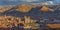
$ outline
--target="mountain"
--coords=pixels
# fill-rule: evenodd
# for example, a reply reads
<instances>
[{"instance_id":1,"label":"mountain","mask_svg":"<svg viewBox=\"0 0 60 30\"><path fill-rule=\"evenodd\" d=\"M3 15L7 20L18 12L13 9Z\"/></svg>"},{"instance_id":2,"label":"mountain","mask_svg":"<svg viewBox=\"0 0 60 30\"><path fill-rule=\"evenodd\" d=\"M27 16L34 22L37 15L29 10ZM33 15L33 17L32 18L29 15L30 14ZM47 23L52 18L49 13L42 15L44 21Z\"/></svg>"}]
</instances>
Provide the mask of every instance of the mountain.
<instances>
[{"instance_id":1,"label":"mountain","mask_svg":"<svg viewBox=\"0 0 60 30\"><path fill-rule=\"evenodd\" d=\"M28 24L25 24L25 23L30 23L30 21L33 23L34 22L34 23L37 23L37 26L38 24L42 24L43 27L42 28L46 28L46 26L48 26L49 28L59 28L59 26L56 27L52 27L52 26L55 26L57 24L58 25L60 24L60 10L59 10L59 7L60 5L40 5L40 6L36 6L37 5L21 4L17 6L4 6L2 8L0 8L0 19L3 19L4 18L3 23L0 23L1 26L5 28L5 27L8 28L6 27L7 24L10 24L11 22L14 23L14 24L11 24L12 26L14 26L15 23L15 26L17 26L18 25L19 28L19 26L18 23L20 24L21 21L24 21L25 22L24 24L22 24L23 22L21 23L22 25L21 25L22 26L22 25L25 25L26 26L27 25L27 27L24 27L24 28L30 28L31 26L28 25ZM36 24L33 25L34 27L31 28L35 28L35 26ZM10 28L11 26L8 25ZM17 23L17 21L19 21L19 22ZM15 27L12 27L12 28L15 28ZM19 18L19 20L17 20ZM14 19L14 21L12 21ZM10 23L7 22L10 22ZM12 19L12 18L14 18ZM24 18L26 18L24 19ZM9 20L7 21L7 20ZM36 22L36 21L38 21ZM3 23L5 23L3 24ZM47 25L45 26L45 25ZM11 20L12 19L12 20ZM10 20L11 20L11 21ZM21 20L21 21L20 21ZM16 22L16 23L15 22ZM7 24L6 23L7 23ZM53 23L53 24L52 24ZM6 25L5 24L6 24ZM31 24L30 24L31 25Z\"/></svg>"},{"instance_id":2,"label":"mountain","mask_svg":"<svg viewBox=\"0 0 60 30\"><path fill-rule=\"evenodd\" d=\"M31 19L37 19L37 20L40 20L40 17L48 18L51 17L51 18L59 19L57 16L58 16L59 13L60 13L60 10L58 10L59 6L57 5L57 6L55 5L55 6L52 5L51 6L49 5L49 6L46 6L46 5L42 5L42 6L29 5L29 4L21 4L17 6L12 6L12 7L9 7L9 8L8 7L5 8L6 10L2 10L2 11L0 11L1 13L0 13L1 15L16 16L16 17L20 17L23 18L23 16L30 16L31 17ZM58 7L56 10L55 6ZM8 8L8 10L6 8ZM4 9L4 8L1 8ZM49 7L50 6L50 7ZM52 6L52 7L51 6ZM56 18L55 18L56 17Z\"/></svg>"},{"instance_id":3,"label":"mountain","mask_svg":"<svg viewBox=\"0 0 60 30\"><path fill-rule=\"evenodd\" d=\"M8 5L10 6L0 6L0 13L4 12L14 7L15 6Z\"/></svg>"},{"instance_id":4,"label":"mountain","mask_svg":"<svg viewBox=\"0 0 60 30\"><path fill-rule=\"evenodd\" d=\"M17 8L17 11L24 12L29 12L32 8L36 8L38 6L32 5L21 4L21 6L20 4Z\"/></svg>"}]
</instances>

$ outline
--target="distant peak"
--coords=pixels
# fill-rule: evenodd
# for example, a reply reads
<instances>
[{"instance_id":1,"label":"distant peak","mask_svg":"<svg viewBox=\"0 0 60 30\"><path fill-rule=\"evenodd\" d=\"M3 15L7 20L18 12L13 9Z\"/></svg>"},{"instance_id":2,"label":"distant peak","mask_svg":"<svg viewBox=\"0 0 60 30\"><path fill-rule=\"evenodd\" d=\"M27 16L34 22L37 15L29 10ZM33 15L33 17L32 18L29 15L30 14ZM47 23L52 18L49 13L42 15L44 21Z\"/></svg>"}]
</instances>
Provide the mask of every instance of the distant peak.
<instances>
[{"instance_id":1,"label":"distant peak","mask_svg":"<svg viewBox=\"0 0 60 30\"><path fill-rule=\"evenodd\" d=\"M20 4L16 10L22 12L29 12L32 8L36 8L37 6L32 5L22 4L21 5Z\"/></svg>"}]
</instances>

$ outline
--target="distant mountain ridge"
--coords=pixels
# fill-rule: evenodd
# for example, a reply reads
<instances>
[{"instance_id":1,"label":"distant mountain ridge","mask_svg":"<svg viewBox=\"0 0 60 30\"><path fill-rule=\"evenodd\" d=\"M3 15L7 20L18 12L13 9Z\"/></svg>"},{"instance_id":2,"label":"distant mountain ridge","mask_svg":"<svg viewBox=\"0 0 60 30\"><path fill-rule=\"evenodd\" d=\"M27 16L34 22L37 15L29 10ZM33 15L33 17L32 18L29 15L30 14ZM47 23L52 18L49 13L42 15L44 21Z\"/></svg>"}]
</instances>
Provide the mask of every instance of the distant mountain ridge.
<instances>
[{"instance_id":1,"label":"distant mountain ridge","mask_svg":"<svg viewBox=\"0 0 60 30\"><path fill-rule=\"evenodd\" d=\"M2 8L0 8L0 12L3 12L6 11L7 9L9 10L15 8L16 9L16 11L20 11L20 12L27 12L30 11L32 8L40 8L41 11L43 10L44 11L46 10L46 11L53 11L58 9L59 10L60 5L40 5L40 6L36 6L36 5L30 5L30 4L21 4L17 6L5 6L5 7L1 6ZM3 11L3 9L5 10ZM9 9L9 8L11 8ZM5 8L5 9L4 8Z\"/></svg>"}]
</instances>

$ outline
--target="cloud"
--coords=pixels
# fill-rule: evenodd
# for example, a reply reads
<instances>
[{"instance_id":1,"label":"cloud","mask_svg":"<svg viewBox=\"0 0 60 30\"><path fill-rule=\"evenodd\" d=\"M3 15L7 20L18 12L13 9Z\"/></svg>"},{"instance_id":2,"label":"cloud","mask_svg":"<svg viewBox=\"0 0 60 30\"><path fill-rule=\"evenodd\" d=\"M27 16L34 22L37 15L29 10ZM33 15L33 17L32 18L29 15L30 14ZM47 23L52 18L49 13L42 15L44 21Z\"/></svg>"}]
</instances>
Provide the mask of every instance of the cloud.
<instances>
[{"instance_id":1,"label":"cloud","mask_svg":"<svg viewBox=\"0 0 60 30\"><path fill-rule=\"evenodd\" d=\"M19 1L28 2L38 1L40 0L6 0L9 1L17 1L15 2Z\"/></svg>"},{"instance_id":2,"label":"cloud","mask_svg":"<svg viewBox=\"0 0 60 30\"><path fill-rule=\"evenodd\" d=\"M10 1L15 1L13 0L7 0Z\"/></svg>"},{"instance_id":3,"label":"cloud","mask_svg":"<svg viewBox=\"0 0 60 30\"><path fill-rule=\"evenodd\" d=\"M60 2L60 0L54 0L53 2L57 4L59 4Z\"/></svg>"},{"instance_id":4,"label":"cloud","mask_svg":"<svg viewBox=\"0 0 60 30\"><path fill-rule=\"evenodd\" d=\"M8 1L12 1L17 2L19 0L6 0Z\"/></svg>"},{"instance_id":5,"label":"cloud","mask_svg":"<svg viewBox=\"0 0 60 30\"><path fill-rule=\"evenodd\" d=\"M54 4L53 1L48 1L44 3L41 4L49 5L53 5Z\"/></svg>"},{"instance_id":6,"label":"cloud","mask_svg":"<svg viewBox=\"0 0 60 30\"><path fill-rule=\"evenodd\" d=\"M31 2L38 1L40 0L22 0L20 1Z\"/></svg>"}]
</instances>

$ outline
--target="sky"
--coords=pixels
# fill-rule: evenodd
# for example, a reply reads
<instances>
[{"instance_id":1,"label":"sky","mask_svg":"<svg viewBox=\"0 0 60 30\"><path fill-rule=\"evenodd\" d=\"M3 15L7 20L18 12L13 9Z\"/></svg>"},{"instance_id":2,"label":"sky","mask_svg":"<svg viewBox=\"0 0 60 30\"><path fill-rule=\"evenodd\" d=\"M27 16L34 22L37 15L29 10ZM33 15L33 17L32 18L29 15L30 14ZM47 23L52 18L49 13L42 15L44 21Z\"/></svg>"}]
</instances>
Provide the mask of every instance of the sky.
<instances>
[{"instance_id":1,"label":"sky","mask_svg":"<svg viewBox=\"0 0 60 30\"><path fill-rule=\"evenodd\" d=\"M0 0L0 5L17 5L23 3L33 3L38 4L39 2L39 4L48 2L52 2L54 4L60 4L60 0Z\"/></svg>"}]
</instances>

